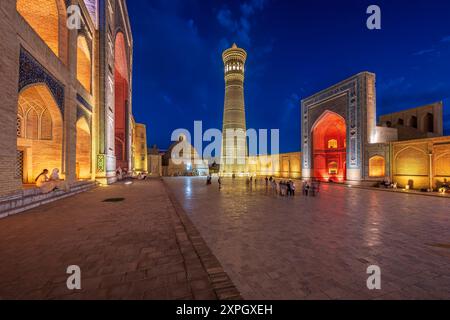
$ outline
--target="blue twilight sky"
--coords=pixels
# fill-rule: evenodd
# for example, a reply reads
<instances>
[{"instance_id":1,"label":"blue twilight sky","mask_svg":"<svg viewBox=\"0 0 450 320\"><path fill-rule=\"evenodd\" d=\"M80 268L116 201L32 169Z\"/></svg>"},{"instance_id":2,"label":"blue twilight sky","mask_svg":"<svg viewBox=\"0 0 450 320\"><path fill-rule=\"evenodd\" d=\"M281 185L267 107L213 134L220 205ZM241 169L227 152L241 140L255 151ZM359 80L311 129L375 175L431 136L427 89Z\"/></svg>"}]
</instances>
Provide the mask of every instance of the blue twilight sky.
<instances>
[{"instance_id":1,"label":"blue twilight sky","mask_svg":"<svg viewBox=\"0 0 450 320\"><path fill-rule=\"evenodd\" d=\"M248 128L281 129L281 153L300 150L300 100L335 83L361 71L369 71L377 73L377 110L379 115L438 101L444 100L446 135L450 133L450 0L392 0L386 1L346 0L342 1L318 0L246 0L242 1L208 0L129 0L128 4L134 39L133 107L136 120L148 124L148 145L156 144L163 149L169 147L172 130L179 128L192 129L194 120L202 120L206 128L221 128L224 96L223 66L220 53L234 42L248 51L245 90L247 122ZM366 8L372 4L378 4L382 11L382 31L369 31L366 27Z\"/></svg>"}]
</instances>

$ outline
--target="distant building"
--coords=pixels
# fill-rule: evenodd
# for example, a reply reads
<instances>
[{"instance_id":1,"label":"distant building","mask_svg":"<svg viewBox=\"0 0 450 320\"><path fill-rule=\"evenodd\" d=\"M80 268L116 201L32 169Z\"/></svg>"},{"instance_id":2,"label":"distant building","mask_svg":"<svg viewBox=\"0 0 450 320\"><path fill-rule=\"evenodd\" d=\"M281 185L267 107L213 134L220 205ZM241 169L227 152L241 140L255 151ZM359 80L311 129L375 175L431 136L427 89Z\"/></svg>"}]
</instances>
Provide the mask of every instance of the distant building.
<instances>
[{"instance_id":1,"label":"distant building","mask_svg":"<svg viewBox=\"0 0 450 320\"><path fill-rule=\"evenodd\" d=\"M398 140L401 141L436 137L443 136L444 129L443 126L443 102L437 102L432 104L393 113L381 116L379 125L385 127L394 128L398 135Z\"/></svg>"},{"instance_id":2,"label":"distant building","mask_svg":"<svg viewBox=\"0 0 450 320\"><path fill-rule=\"evenodd\" d=\"M155 145L150 149L148 149L147 157L148 159L148 174L153 177L160 177L163 175L162 166L162 157L165 152L164 151L160 151L156 145Z\"/></svg>"},{"instance_id":3,"label":"distant building","mask_svg":"<svg viewBox=\"0 0 450 320\"><path fill-rule=\"evenodd\" d=\"M205 176L209 174L209 169L208 162L200 157L197 151L187 140L185 136L180 136L179 140L173 143L167 151L162 157L163 176ZM184 153L188 151L188 154Z\"/></svg>"},{"instance_id":4,"label":"distant building","mask_svg":"<svg viewBox=\"0 0 450 320\"><path fill-rule=\"evenodd\" d=\"M136 123L134 127L134 140L133 142L134 166L133 170L136 172L148 173L148 158L147 152L148 150L147 145L147 141L146 126L143 124Z\"/></svg>"}]
</instances>

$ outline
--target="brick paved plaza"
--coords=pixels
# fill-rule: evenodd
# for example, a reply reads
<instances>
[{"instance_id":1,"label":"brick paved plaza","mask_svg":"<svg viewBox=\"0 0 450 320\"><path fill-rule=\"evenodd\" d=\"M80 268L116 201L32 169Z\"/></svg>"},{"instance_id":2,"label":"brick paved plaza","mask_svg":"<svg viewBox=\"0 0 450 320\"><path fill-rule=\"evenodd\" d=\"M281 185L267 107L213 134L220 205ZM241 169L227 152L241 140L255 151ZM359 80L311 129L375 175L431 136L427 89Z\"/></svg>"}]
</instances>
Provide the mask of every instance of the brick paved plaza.
<instances>
[{"instance_id":1,"label":"brick paved plaza","mask_svg":"<svg viewBox=\"0 0 450 320\"><path fill-rule=\"evenodd\" d=\"M175 178L167 181L210 247L238 288L245 299L419 299L450 298L450 199L348 188L339 186L324 185L319 198L282 198L267 194L265 186L249 189L244 183L227 181L221 192L216 185L208 188L200 179ZM369 265L379 265L382 272L382 291L369 292L366 285L368 276L366 272Z\"/></svg>"},{"instance_id":2,"label":"brick paved plaza","mask_svg":"<svg viewBox=\"0 0 450 320\"><path fill-rule=\"evenodd\" d=\"M0 299L198 299L237 298L238 294L225 274L183 214L177 212L160 179L143 182L136 182L132 185L117 184L106 188L101 188L5 219L0 220ZM81 269L82 291L73 293L67 289L66 281L68 277L66 270L69 265L78 265ZM126 198L123 202L102 202L114 198Z\"/></svg>"},{"instance_id":3,"label":"brick paved plaza","mask_svg":"<svg viewBox=\"0 0 450 320\"><path fill-rule=\"evenodd\" d=\"M202 178L171 178L165 180L170 192L159 179L129 185L118 184L105 188L101 188L18 215L0 220L0 299L194 299L239 298L234 283L244 299L417 299L450 298L450 224L449 199L391 193L326 185L318 198L282 198L267 192L264 185L249 188L241 181L225 180L224 188L220 192L216 182L208 187ZM367 266L380 265L382 272L382 291L371 292L366 288ZM66 268L70 265L80 265L82 272L82 291L68 292ZM121 202L102 202L111 198L126 198Z\"/></svg>"}]
</instances>

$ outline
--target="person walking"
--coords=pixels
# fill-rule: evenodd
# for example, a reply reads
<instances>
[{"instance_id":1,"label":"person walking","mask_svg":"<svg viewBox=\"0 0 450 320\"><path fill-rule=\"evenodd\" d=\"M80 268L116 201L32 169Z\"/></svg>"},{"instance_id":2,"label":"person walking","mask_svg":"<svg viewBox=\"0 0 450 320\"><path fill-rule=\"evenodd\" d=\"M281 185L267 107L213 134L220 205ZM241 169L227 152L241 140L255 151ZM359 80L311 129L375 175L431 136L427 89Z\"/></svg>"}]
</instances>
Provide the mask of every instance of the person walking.
<instances>
[{"instance_id":1,"label":"person walking","mask_svg":"<svg viewBox=\"0 0 450 320\"><path fill-rule=\"evenodd\" d=\"M219 190L223 189L222 188L222 180L220 176L219 177L218 182L219 186Z\"/></svg>"},{"instance_id":2,"label":"person walking","mask_svg":"<svg viewBox=\"0 0 450 320\"><path fill-rule=\"evenodd\" d=\"M291 180L290 183L291 195L295 197L295 191L296 187L294 181Z\"/></svg>"},{"instance_id":3,"label":"person walking","mask_svg":"<svg viewBox=\"0 0 450 320\"><path fill-rule=\"evenodd\" d=\"M311 185L311 187L310 192L312 197L315 197L316 195L317 187L316 187L317 185L315 181L313 181Z\"/></svg>"},{"instance_id":4,"label":"person walking","mask_svg":"<svg viewBox=\"0 0 450 320\"><path fill-rule=\"evenodd\" d=\"M281 187L282 187L281 191L281 195L283 196L287 196L288 194L287 195L288 190L286 181L283 181Z\"/></svg>"}]
</instances>

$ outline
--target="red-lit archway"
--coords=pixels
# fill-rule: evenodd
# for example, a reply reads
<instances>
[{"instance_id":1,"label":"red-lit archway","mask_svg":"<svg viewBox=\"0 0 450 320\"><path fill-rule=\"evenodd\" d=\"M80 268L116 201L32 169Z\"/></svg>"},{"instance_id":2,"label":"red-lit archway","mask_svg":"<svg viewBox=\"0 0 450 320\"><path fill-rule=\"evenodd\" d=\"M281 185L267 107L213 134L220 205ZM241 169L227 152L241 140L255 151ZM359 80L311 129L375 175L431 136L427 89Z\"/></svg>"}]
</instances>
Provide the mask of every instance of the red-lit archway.
<instances>
[{"instance_id":1,"label":"red-lit archway","mask_svg":"<svg viewBox=\"0 0 450 320\"><path fill-rule=\"evenodd\" d=\"M129 92L128 67L125 40L123 33L119 32L116 37L115 46L115 146L116 166L117 168L128 169L128 141L128 124L129 120L127 114L128 114Z\"/></svg>"},{"instance_id":2,"label":"red-lit archway","mask_svg":"<svg viewBox=\"0 0 450 320\"><path fill-rule=\"evenodd\" d=\"M334 112L326 111L317 122L313 128L313 150L314 178L326 181L332 180L336 182L346 180L346 123L344 118Z\"/></svg>"}]
</instances>

